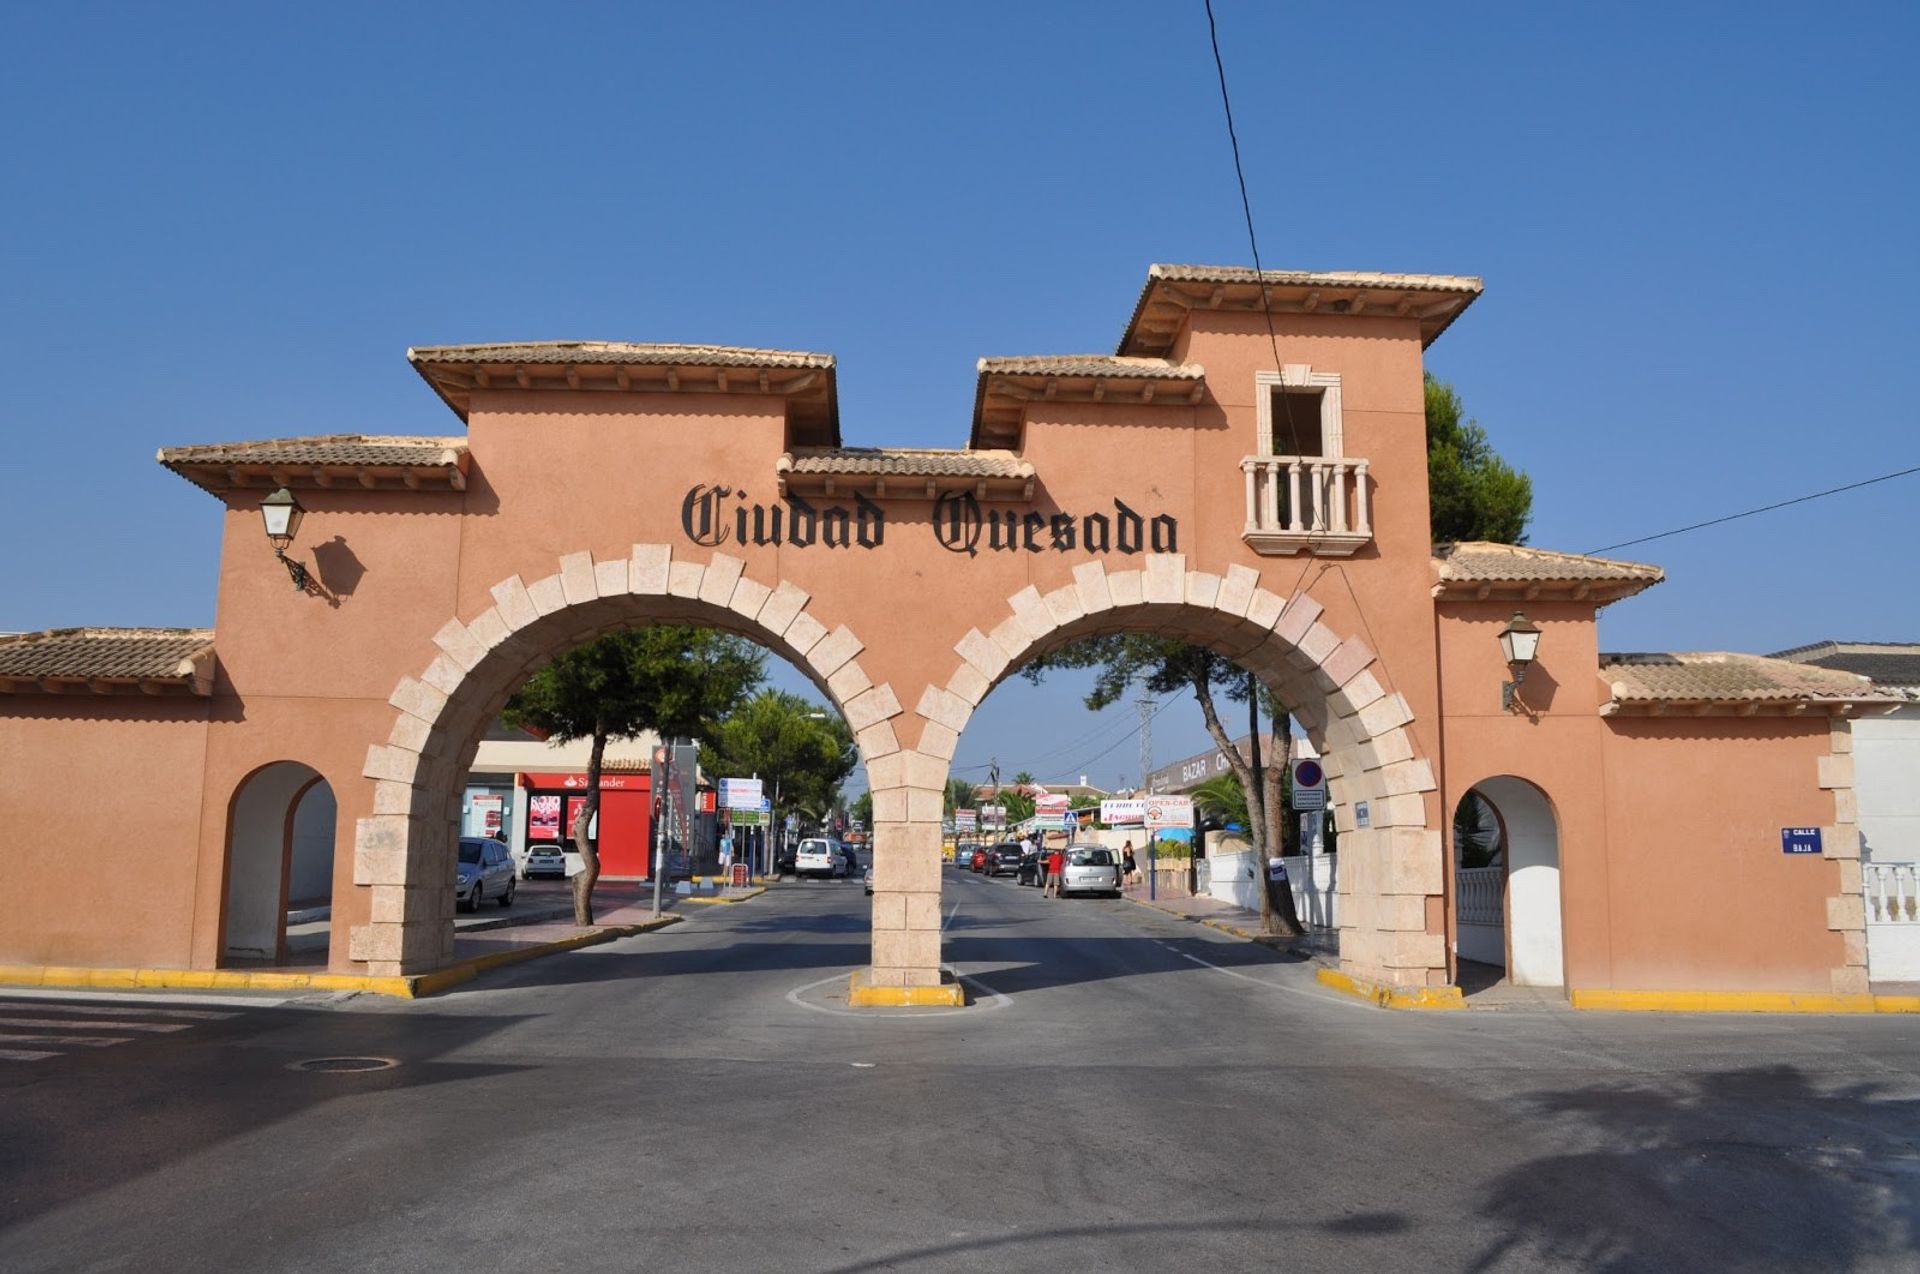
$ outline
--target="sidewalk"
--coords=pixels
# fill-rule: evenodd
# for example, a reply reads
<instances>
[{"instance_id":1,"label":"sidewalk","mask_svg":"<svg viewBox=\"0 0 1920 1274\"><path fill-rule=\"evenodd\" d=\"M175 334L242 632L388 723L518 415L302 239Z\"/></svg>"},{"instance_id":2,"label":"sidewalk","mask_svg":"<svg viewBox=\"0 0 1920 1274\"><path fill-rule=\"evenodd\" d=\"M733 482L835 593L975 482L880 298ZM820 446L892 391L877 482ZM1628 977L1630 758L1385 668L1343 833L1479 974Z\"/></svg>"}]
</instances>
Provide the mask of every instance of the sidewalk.
<instances>
[{"instance_id":1,"label":"sidewalk","mask_svg":"<svg viewBox=\"0 0 1920 1274\"><path fill-rule=\"evenodd\" d=\"M1311 930L1297 937L1270 935L1262 932L1262 919L1260 913L1208 896L1175 896L1163 890L1156 899L1149 899L1145 884L1127 888L1123 893L1131 901L1259 944L1329 960L1337 958L1337 932Z\"/></svg>"}]
</instances>

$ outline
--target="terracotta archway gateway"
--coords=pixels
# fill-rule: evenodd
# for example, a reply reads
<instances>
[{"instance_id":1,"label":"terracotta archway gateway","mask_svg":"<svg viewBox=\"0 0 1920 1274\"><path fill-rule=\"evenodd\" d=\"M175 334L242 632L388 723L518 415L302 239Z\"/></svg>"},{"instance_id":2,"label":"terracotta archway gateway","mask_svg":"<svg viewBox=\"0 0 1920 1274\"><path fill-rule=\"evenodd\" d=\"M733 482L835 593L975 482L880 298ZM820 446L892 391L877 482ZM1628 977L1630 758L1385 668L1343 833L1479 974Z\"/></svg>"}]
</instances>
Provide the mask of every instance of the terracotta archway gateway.
<instances>
[{"instance_id":1,"label":"terracotta archway gateway","mask_svg":"<svg viewBox=\"0 0 1920 1274\"><path fill-rule=\"evenodd\" d=\"M1032 656L1094 632L1154 630L1210 645L1247 665L1292 708L1326 757L1339 829L1339 964L1350 981L1428 992L1450 983L1455 935L1445 815L1476 779L1509 774L1541 790L1558 815L1565 972L1572 993L1702 989L1864 995L1863 923L1846 714L1878 703L1863 679L1744 655L1600 655L1596 611L1661 579L1655 567L1504 546L1429 544L1422 351L1480 292L1475 278L1154 266L1115 354L981 360L967 446L943 451L848 447L840 439L835 360L827 354L685 345L541 343L416 348L409 360L466 427L451 435L335 435L167 448L160 462L221 500L226 518L215 629L67 630L0 639L0 815L31 826L42 794L138 755L140 768L61 813L69 841L102 847L87 857L29 861L0 905L0 962L210 969L219 965L230 864L224 815L246 777L272 761L299 762L326 780L338 803L330 964L337 973L413 974L451 958L452 852L462 785L478 737L519 680L556 652L622 624L709 623L758 640L805 671L851 723L875 798L872 984L903 1000L941 994L939 826L942 790L960 733L990 687ZM1541 652L1512 712L1502 711L1498 629L1520 608L1543 629ZM298 590L261 535L260 500L285 485L307 510L288 553L308 582ZM1812 857L1781 855L1779 828L1822 833ZM1674 874L1715 899L1700 907Z\"/></svg>"}]
</instances>

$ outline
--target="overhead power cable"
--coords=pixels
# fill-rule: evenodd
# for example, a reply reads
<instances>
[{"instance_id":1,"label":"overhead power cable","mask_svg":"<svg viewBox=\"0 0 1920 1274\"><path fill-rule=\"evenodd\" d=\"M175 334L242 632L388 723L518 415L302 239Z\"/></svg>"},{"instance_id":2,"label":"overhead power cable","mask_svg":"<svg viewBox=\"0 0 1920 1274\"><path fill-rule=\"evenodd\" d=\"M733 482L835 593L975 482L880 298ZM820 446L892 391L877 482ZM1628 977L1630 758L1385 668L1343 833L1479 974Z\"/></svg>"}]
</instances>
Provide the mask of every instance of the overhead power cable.
<instances>
[{"instance_id":1,"label":"overhead power cable","mask_svg":"<svg viewBox=\"0 0 1920 1274\"><path fill-rule=\"evenodd\" d=\"M1587 551L1594 555L1667 538L1811 501L1920 473L1920 465L1886 474L1734 513L1662 532L1608 545Z\"/></svg>"}]
</instances>

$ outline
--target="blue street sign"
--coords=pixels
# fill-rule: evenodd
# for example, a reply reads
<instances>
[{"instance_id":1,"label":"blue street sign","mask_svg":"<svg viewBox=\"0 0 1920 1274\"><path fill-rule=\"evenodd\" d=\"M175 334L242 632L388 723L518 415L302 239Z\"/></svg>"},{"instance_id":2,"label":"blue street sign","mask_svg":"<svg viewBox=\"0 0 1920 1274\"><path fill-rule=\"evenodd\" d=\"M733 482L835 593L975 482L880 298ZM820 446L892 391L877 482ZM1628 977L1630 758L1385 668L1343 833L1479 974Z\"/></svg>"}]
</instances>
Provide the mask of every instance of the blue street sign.
<instances>
[{"instance_id":1,"label":"blue street sign","mask_svg":"<svg viewBox=\"0 0 1920 1274\"><path fill-rule=\"evenodd\" d=\"M1795 827L1781 829L1781 851L1786 854L1822 854L1822 835L1820 827Z\"/></svg>"},{"instance_id":2,"label":"blue street sign","mask_svg":"<svg viewBox=\"0 0 1920 1274\"><path fill-rule=\"evenodd\" d=\"M1356 802L1355 811L1356 826L1360 828L1370 828L1370 816L1369 803L1365 801Z\"/></svg>"}]
</instances>

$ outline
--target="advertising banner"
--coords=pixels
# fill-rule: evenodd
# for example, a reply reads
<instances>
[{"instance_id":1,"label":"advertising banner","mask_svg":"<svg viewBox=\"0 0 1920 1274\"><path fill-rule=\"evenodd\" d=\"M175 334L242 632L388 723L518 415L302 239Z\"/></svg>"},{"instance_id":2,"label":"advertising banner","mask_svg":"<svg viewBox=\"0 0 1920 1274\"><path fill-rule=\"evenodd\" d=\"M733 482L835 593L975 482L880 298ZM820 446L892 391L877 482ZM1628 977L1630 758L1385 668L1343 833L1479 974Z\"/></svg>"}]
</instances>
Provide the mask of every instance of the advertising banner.
<instances>
[{"instance_id":1,"label":"advertising banner","mask_svg":"<svg viewBox=\"0 0 1920 1274\"><path fill-rule=\"evenodd\" d=\"M1034 798L1035 814L1043 816L1056 816L1065 812L1070 808L1070 798L1066 795L1043 794Z\"/></svg>"},{"instance_id":2,"label":"advertising banner","mask_svg":"<svg viewBox=\"0 0 1920 1274\"><path fill-rule=\"evenodd\" d=\"M1193 824L1193 808L1190 796L1150 796L1144 800L1144 824L1151 830L1166 828L1191 828Z\"/></svg>"},{"instance_id":3,"label":"advertising banner","mask_svg":"<svg viewBox=\"0 0 1920 1274\"><path fill-rule=\"evenodd\" d=\"M1102 799L1100 806L1100 821L1110 826L1138 825L1143 823L1145 818L1146 801L1142 799Z\"/></svg>"},{"instance_id":4,"label":"advertising banner","mask_svg":"<svg viewBox=\"0 0 1920 1274\"><path fill-rule=\"evenodd\" d=\"M529 819L528 836L530 840L547 841L556 841L560 839L560 827L562 798L558 795L536 795L529 797Z\"/></svg>"},{"instance_id":5,"label":"advertising banner","mask_svg":"<svg viewBox=\"0 0 1920 1274\"><path fill-rule=\"evenodd\" d=\"M956 831L963 832L969 832L976 831L978 827L978 810L973 808L957 808L954 812L954 823Z\"/></svg>"},{"instance_id":6,"label":"advertising banner","mask_svg":"<svg viewBox=\"0 0 1920 1274\"><path fill-rule=\"evenodd\" d=\"M719 798L721 807L732 810L758 810L763 800L763 784L761 779L733 778L721 778L719 782Z\"/></svg>"}]
</instances>

